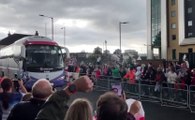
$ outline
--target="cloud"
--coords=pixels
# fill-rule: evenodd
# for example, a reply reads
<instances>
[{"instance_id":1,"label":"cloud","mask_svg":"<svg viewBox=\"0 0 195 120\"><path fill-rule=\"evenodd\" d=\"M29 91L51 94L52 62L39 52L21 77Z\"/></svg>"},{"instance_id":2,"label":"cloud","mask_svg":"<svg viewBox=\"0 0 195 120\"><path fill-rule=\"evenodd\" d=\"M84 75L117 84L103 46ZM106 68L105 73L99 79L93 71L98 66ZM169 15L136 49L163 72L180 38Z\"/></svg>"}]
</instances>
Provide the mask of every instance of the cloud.
<instances>
[{"instance_id":1,"label":"cloud","mask_svg":"<svg viewBox=\"0 0 195 120\"><path fill-rule=\"evenodd\" d=\"M136 44L142 44L146 43L146 1L140 0L16 0L2 0L0 3L0 17L1 15L0 24L0 39L6 37L8 32L14 33L34 34L37 29L41 35L47 35L49 38L51 35L51 22L50 18L40 17L39 14L43 14L54 18L55 28L54 26L55 34L55 38L58 42L63 43L64 39L62 27L66 26L66 42L69 47L78 46L82 44L94 46L103 44L104 40L108 40L108 46L118 46L119 42L119 21L127 21L130 23L122 26L122 40L124 47L129 48L132 42Z\"/></svg>"}]
</instances>

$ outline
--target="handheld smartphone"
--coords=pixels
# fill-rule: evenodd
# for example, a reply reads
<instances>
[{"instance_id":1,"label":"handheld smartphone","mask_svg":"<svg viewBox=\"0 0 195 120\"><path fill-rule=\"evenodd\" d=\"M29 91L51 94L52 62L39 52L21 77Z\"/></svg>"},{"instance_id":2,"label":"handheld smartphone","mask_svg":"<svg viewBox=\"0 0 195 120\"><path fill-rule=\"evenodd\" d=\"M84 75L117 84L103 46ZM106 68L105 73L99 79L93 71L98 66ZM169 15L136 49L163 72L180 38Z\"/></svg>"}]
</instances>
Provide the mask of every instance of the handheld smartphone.
<instances>
[{"instance_id":1,"label":"handheld smartphone","mask_svg":"<svg viewBox=\"0 0 195 120\"><path fill-rule=\"evenodd\" d=\"M13 81L14 85L13 83L14 87L14 91L19 92L19 86L20 88L18 81L18 74L16 73L15 72Z\"/></svg>"},{"instance_id":2,"label":"handheld smartphone","mask_svg":"<svg viewBox=\"0 0 195 120\"><path fill-rule=\"evenodd\" d=\"M112 85L111 83L112 91L114 92L119 96L123 95L122 94L122 88L121 84L117 83L113 83Z\"/></svg>"},{"instance_id":3,"label":"handheld smartphone","mask_svg":"<svg viewBox=\"0 0 195 120\"><path fill-rule=\"evenodd\" d=\"M18 76L15 72L14 77L16 79L18 79Z\"/></svg>"}]
</instances>

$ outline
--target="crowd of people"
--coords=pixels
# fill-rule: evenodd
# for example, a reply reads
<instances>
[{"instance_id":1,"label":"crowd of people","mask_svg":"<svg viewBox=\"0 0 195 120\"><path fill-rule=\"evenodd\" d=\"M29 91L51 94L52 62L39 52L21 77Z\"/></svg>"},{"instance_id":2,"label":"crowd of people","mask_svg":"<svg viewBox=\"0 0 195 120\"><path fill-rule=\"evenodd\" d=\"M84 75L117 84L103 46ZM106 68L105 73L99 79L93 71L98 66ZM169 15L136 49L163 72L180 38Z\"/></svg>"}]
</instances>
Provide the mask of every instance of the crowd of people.
<instances>
[{"instance_id":1,"label":"crowd of people","mask_svg":"<svg viewBox=\"0 0 195 120\"><path fill-rule=\"evenodd\" d=\"M24 86L22 79L15 80L11 80L3 75L0 79L0 120L109 120L144 120L145 116L144 110L142 105L140 101L130 98L126 98L125 91L121 89L120 94L113 89L101 95L98 99L96 105L96 109L93 109L90 101L86 98L76 98L68 107L68 103L70 99L70 96L79 92L92 92L94 84L94 80L90 80L94 76L96 80L107 77L117 80L127 80L129 84L134 84L140 81L146 84L152 81L157 85L159 85L165 82L170 83L170 87L171 86L178 83L189 85L195 85L195 69L190 70L185 62L180 63L182 64L176 64L172 62L166 64L161 64L156 68L153 67L151 62L146 65L141 64L125 66L116 67L118 66L101 65L103 66L98 65L94 67L91 63L87 66L83 64L80 66L71 66L71 72L79 73L81 77L74 78L74 80L62 90L54 91L52 84L46 79L39 79L32 87L32 91L28 92ZM16 88L15 84L16 80L18 85Z\"/></svg>"},{"instance_id":2,"label":"crowd of people","mask_svg":"<svg viewBox=\"0 0 195 120\"><path fill-rule=\"evenodd\" d=\"M88 76L84 75L75 80L70 84L63 89L54 91L52 84L46 79L40 79L32 86L32 90L29 94L25 88L21 79L18 79L18 91L14 85L14 81L4 76L1 80L0 103L0 120L109 120L107 119L114 120L144 120L144 115L143 108L140 102L136 100L126 101L125 95L123 91L124 96L119 96L112 90L101 95L97 101L96 110L94 110L92 106L90 101L86 98L78 98L73 101L69 107L67 102L70 100L70 96L79 92L89 92L93 91L93 87L94 83Z\"/></svg>"},{"instance_id":3,"label":"crowd of people","mask_svg":"<svg viewBox=\"0 0 195 120\"><path fill-rule=\"evenodd\" d=\"M138 81L141 81L141 83L148 84L150 83L158 85L159 85L163 83L171 84L167 86L172 86L176 84L184 84L180 86L183 90L185 85L189 86L190 85L195 85L195 68L190 70L189 65L186 61L184 61L179 63L177 62L163 62L158 65L158 67L153 67L152 63L144 64L140 64L138 63L134 65L135 64L130 64L126 66L120 66L114 65L116 66L106 64L102 65L83 64L79 66L78 65L74 66L72 66L72 71L70 72L73 72L78 71L76 72L81 74L79 75L87 75L91 77L93 79L108 78L120 80L127 80L131 84L138 83Z\"/></svg>"}]
</instances>

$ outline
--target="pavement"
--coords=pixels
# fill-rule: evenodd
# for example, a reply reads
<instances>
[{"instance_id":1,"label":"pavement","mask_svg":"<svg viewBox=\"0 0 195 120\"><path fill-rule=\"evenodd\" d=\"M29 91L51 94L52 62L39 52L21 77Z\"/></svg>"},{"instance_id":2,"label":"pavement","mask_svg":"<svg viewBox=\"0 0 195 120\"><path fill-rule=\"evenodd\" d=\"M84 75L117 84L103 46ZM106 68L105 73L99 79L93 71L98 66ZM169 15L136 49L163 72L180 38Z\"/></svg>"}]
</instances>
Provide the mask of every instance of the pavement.
<instances>
[{"instance_id":1,"label":"pavement","mask_svg":"<svg viewBox=\"0 0 195 120\"><path fill-rule=\"evenodd\" d=\"M189 109L182 109L170 107L161 106L161 104L160 103L156 103L148 101L142 101L143 107L144 107L145 115L146 120L195 120L195 113L191 113ZM96 102L99 96L105 92L99 91L94 91L90 93L81 93L79 92L71 96L71 101L70 99L69 105L74 99L79 98L87 98L91 102L94 109L95 111L96 107Z\"/></svg>"}]
</instances>

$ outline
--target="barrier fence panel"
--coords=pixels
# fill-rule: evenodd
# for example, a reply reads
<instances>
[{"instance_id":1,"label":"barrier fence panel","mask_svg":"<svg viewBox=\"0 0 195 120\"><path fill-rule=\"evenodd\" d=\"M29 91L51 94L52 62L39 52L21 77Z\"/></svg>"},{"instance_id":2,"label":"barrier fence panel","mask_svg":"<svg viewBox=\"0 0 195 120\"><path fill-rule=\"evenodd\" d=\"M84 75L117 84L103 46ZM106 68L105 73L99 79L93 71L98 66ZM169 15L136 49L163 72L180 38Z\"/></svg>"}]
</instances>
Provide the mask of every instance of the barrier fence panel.
<instances>
[{"instance_id":1,"label":"barrier fence panel","mask_svg":"<svg viewBox=\"0 0 195 120\"><path fill-rule=\"evenodd\" d=\"M140 86L140 95L141 99L145 101L160 102L160 93L161 89L160 84L158 84L155 82L147 80L142 81L144 80L142 80Z\"/></svg>"},{"instance_id":2,"label":"barrier fence panel","mask_svg":"<svg viewBox=\"0 0 195 120\"><path fill-rule=\"evenodd\" d=\"M94 80L93 79L96 89L99 90L107 91L111 90L111 85L113 84L117 84L121 83L121 78L114 78L110 76L100 76L97 78L98 77L93 78Z\"/></svg>"},{"instance_id":3,"label":"barrier fence panel","mask_svg":"<svg viewBox=\"0 0 195 120\"><path fill-rule=\"evenodd\" d=\"M94 81L95 87L96 90L109 91L110 89L110 80L108 79L97 79Z\"/></svg>"},{"instance_id":4,"label":"barrier fence panel","mask_svg":"<svg viewBox=\"0 0 195 120\"><path fill-rule=\"evenodd\" d=\"M95 84L95 89L98 90L105 91L109 91L112 89L112 85L121 85L123 90L125 91L127 96L131 97L135 97L142 100L145 100L153 102L161 102L161 105L164 106L180 108L190 108L191 112L195 112L195 85L191 85L189 88L188 85L180 83L173 84L165 83L158 83L151 81L146 81L140 80L133 84L131 82L131 84L127 81L121 81L121 79L117 78L108 77L104 76L100 76L98 80L97 78L93 80Z\"/></svg>"},{"instance_id":5,"label":"barrier fence panel","mask_svg":"<svg viewBox=\"0 0 195 120\"><path fill-rule=\"evenodd\" d=\"M111 90L111 84L116 83L121 83L121 78L115 78L111 76L102 76L104 75L98 76L94 75L90 75L90 77L94 83L95 88L96 90L107 91Z\"/></svg>"},{"instance_id":6,"label":"barrier fence panel","mask_svg":"<svg viewBox=\"0 0 195 120\"><path fill-rule=\"evenodd\" d=\"M134 97L139 98L139 84L137 83L133 83L135 84L130 83L127 81L123 82L122 83L123 89L129 98L130 97Z\"/></svg>"},{"instance_id":7,"label":"barrier fence panel","mask_svg":"<svg viewBox=\"0 0 195 120\"><path fill-rule=\"evenodd\" d=\"M189 107L191 111L191 112L195 113L195 85L191 85L189 88Z\"/></svg>"},{"instance_id":8,"label":"barrier fence panel","mask_svg":"<svg viewBox=\"0 0 195 120\"><path fill-rule=\"evenodd\" d=\"M176 107L180 108L184 108L188 107L188 86L185 84L175 83L177 84L163 83L162 89L161 92L162 90L161 99L161 105L165 106ZM165 85L166 84L168 85Z\"/></svg>"}]
</instances>

